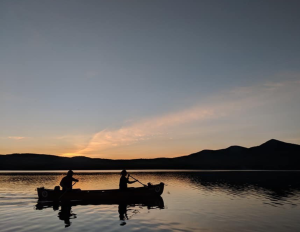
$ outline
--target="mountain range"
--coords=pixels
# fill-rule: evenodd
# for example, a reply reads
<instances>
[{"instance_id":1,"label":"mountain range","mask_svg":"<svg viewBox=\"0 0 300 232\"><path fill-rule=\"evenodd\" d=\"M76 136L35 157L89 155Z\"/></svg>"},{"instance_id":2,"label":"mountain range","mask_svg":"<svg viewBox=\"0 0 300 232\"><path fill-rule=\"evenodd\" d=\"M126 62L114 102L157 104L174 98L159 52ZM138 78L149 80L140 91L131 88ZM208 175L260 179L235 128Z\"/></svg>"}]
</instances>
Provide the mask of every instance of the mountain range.
<instances>
[{"instance_id":1,"label":"mountain range","mask_svg":"<svg viewBox=\"0 0 300 232\"><path fill-rule=\"evenodd\" d=\"M96 158L91 158L82 156L69 158L59 156L42 154L20 153L0 155L0 170L66 170L70 169L77 170L109 170L132 169L193 169L216 170L300 170L300 145L287 143L272 139L258 146L249 148L238 146L231 146L225 149L215 150L205 150L185 156L170 158L140 159L124 160L116 160Z\"/></svg>"}]
</instances>

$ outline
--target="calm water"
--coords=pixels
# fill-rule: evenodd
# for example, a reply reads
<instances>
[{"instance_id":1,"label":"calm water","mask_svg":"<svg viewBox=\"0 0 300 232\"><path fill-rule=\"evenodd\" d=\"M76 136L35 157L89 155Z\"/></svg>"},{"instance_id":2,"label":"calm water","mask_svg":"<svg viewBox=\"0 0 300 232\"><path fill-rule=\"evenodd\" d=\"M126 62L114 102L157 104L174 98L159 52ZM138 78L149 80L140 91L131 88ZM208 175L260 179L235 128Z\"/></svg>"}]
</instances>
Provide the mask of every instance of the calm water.
<instances>
[{"instance_id":1,"label":"calm water","mask_svg":"<svg viewBox=\"0 0 300 232\"><path fill-rule=\"evenodd\" d=\"M45 172L17 173L10 173L0 172L0 227L2 232L15 231L281 231L300 231L300 172L294 172L190 172L186 171L174 172L153 171L149 172L138 172L132 174L142 182L147 183L156 183L163 182L167 185L162 196L165 207L137 205L120 206L116 205L82 205L78 203L68 206L54 206L50 204L46 207L37 209L37 195L35 189L42 186L52 188L59 183L62 176L62 172L49 173ZM74 177L81 180L73 187L84 189L107 189L118 188L120 174L112 172L77 172ZM130 186L138 187L138 183ZM124 210L128 217L124 216Z\"/></svg>"}]
</instances>

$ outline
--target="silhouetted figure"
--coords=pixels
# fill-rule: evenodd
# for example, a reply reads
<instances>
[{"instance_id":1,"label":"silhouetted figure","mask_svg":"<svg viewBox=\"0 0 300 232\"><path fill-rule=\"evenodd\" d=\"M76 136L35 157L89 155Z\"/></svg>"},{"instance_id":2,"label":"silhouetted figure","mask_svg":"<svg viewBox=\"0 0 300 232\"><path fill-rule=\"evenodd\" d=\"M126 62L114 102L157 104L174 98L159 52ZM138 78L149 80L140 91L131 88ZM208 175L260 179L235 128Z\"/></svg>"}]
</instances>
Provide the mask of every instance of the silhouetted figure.
<instances>
[{"instance_id":1,"label":"silhouetted figure","mask_svg":"<svg viewBox=\"0 0 300 232\"><path fill-rule=\"evenodd\" d=\"M71 170L69 170L67 174L67 176L63 177L62 181L61 179L60 185L63 189L61 190L65 191L69 191L72 190L72 183L73 181L77 182L80 181L74 178L73 177L73 171Z\"/></svg>"},{"instance_id":2,"label":"silhouetted figure","mask_svg":"<svg viewBox=\"0 0 300 232\"><path fill-rule=\"evenodd\" d=\"M124 221L119 225L123 226L126 225L125 219L126 220L128 220L127 211L127 204L119 204L118 210L119 214L119 217L121 221Z\"/></svg>"},{"instance_id":3,"label":"silhouetted figure","mask_svg":"<svg viewBox=\"0 0 300 232\"><path fill-rule=\"evenodd\" d=\"M127 172L128 171L124 170L121 172L121 176L119 185L119 189L122 190L126 190L127 188L127 184L131 184L136 182L138 181L129 181L129 174L126 178Z\"/></svg>"},{"instance_id":4,"label":"silhouetted figure","mask_svg":"<svg viewBox=\"0 0 300 232\"><path fill-rule=\"evenodd\" d=\"M71 208L72 210L71 204L66 203L61 205L61 209L59 213L58 214L59 219L64 221L65 223L65 227L69 227L71 224L70 219L78 218L76 216L76 214L72 213Z\"/></svg>"}]
</instances>

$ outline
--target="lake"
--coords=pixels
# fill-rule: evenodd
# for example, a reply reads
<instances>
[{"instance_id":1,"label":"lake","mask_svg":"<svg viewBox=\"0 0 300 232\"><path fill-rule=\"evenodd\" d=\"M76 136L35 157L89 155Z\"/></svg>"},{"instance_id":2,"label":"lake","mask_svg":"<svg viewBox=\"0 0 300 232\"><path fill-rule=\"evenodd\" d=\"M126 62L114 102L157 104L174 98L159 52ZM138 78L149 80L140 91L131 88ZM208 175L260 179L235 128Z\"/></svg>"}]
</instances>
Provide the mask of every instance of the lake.
<instances>
[{"instance_id":1,"label":"lake","mask_svg":"<svg viewBox=\"0 0 300 232\"><path fill-rule=\"evenodd\" d=\"M38 203L36 187L54 188L60 181L66 172L62 171L24 172L14 172L4 171L0 172L0 226L2 232L17 231L210 231L279 231L300 231L300 172L294 171L175 171L154 170L150 171L128 171L143 183L150 182L154 184L162 182L166 184L162 198L162 202L149 206L141 204L131 205L90 204L86 205L77 202L71 205L56 205L50 204L40 207ZM74 177L80 180L74 187L89 190L118 188L120 175L118 171L75 171ZM140 187L140 183L134 183L129 187Z\"/></svg>"}]
</instances>

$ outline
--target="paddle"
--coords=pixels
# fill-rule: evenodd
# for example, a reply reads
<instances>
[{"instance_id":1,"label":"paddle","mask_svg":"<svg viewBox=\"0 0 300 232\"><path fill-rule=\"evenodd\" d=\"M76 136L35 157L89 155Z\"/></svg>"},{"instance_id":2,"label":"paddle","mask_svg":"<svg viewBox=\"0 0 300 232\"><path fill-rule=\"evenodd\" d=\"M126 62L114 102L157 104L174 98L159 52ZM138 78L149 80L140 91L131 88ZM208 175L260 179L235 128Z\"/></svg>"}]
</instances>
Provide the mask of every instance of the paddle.
<instances>
[{"instance_id":1,"label":"paddle","mask_svg":"<svg viewBox=\"0 0 300 232\"><path fill-rule=\"evenodd\" d=\"M58 200L62 199L60 198L69 190L66 190L59 198ZM73 186L78 182L76 182L71 186Z\"/></svg>"},{"instance_id":2,"label":"paddle","mask_svg":"<svg viewBox=\"0 0 300 232\"><path fill-rule=\"evenodd\" d=\"M146 187L148 186L144 184L140 182L140 181L133 177L129 174L129 177L133 178L135 180L144 186Z\"/></svg>"}]
</instances>

